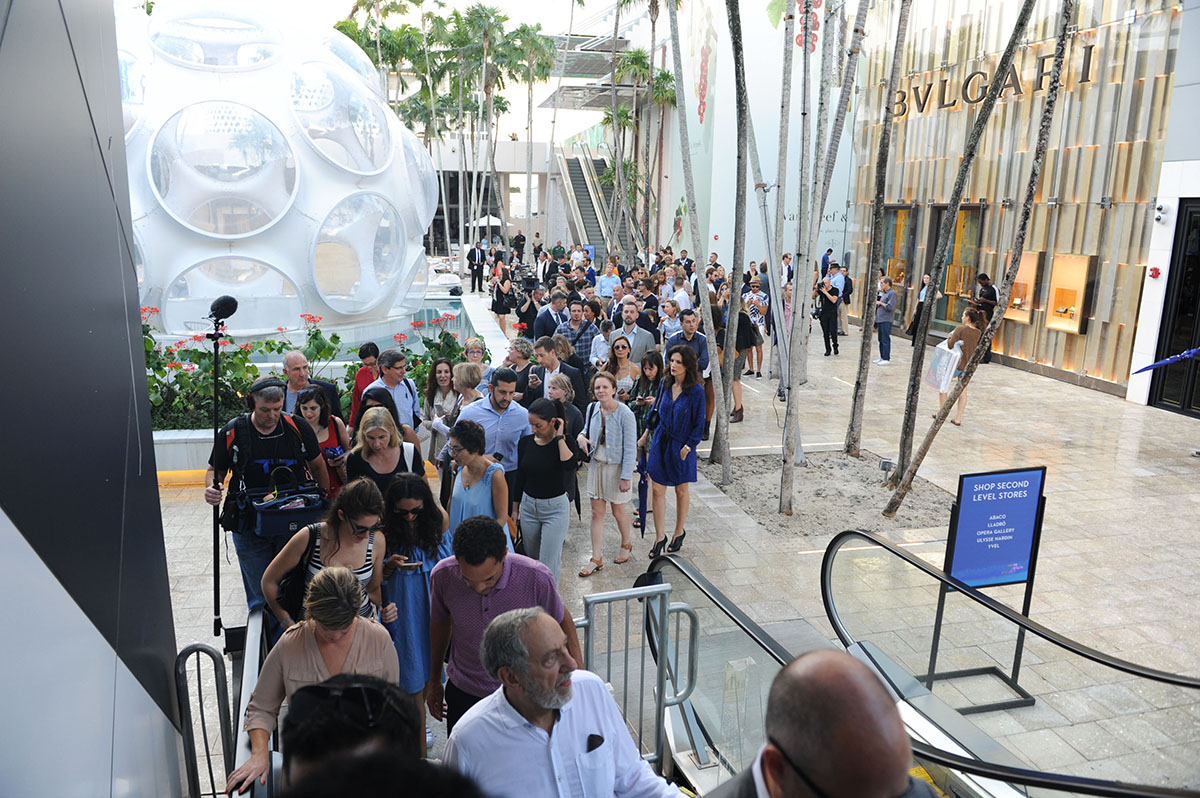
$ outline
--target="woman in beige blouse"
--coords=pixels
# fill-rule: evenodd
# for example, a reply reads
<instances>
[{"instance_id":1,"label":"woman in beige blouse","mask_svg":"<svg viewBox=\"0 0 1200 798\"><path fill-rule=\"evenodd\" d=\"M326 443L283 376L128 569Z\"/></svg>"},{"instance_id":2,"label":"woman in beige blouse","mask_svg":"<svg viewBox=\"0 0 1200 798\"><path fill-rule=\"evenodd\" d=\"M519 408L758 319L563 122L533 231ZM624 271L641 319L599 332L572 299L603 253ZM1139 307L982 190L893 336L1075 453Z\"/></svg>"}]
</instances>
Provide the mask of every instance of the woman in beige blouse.
<instances>
[{"instance_id":1,"label":"woman in beige blouse","mask_svg":"<svg viewBox=\"0 0 1200 798\"><path fill-rule=\"evenodd\" d=\"M311 581L305 603L307 619L288 628L266 658L245 714L244 727L249 733L252 752L250 758L229 775L226 792L245 791L256 780L265 785L270 763L269 739L277 724L280 705L300 687L317 684L341 673L368 674L396 684L399 677L398 658L389 633L381 625L358 615L362 599L362 588L354 574L343 566L322 569Z\"/></svg>"}]
</instances>

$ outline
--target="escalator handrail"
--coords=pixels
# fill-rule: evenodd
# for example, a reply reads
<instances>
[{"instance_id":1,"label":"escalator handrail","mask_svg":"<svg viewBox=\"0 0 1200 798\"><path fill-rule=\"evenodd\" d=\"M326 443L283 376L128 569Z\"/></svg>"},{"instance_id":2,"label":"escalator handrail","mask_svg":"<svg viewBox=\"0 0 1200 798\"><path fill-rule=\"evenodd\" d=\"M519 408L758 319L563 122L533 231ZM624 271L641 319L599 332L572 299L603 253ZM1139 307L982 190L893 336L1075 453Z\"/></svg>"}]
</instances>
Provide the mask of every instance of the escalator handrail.
<instances>
[{"instance_id":1,"label":"escalator handrail","mask_svg":"<svg viewBox=\"0 0 1200 798\"><path fill-rule=\"evenodd\" d=\"M910 740L913 755L918 759L935 763L949 769L1002 782L1019 784L1029 787L1075 792L1107 798L1123 798L1137 796L1145 796L1149 798L1193 798L1200 793L1172 788L1140 784L1131 784L1032 770L1011 766L994 764L986 760L969 758L955 755L917 740Z\"/></svg>"},{"instance_id":2,"label":"escalator handrail","mask_svg":"<svg viewBox=\"0 0 1200 798\"><path fill-rule=\"evenodd\" d=\"M1063 636L1021 614L1015 610L900 548L891 542L873 533L861 530L846 530L834 536L826 548L821 567L821 591L827 617L842 643L847 647L858 642L845 627L837 610L831 587L833 561L842 547L851 540L856 538L882 548L946 586L951 586L972 600L1029 632L1076 655L1125 673L1154 681L1192 689L1200 688L1200 679L1158 670L1116 658Z\"/></svg>"},{"instance_id":3,"label":"escalator handrail","mask_svg":"<svg viewBox=\"0 0 1200 798\"><path fill-rule=\"evenodd\" d=\"M685 575L706 597L781 665L785 665L793 659L790 653L770 635L733 603L686 559L676 554L661 554L649 564L647 571L653 573L660 572L664 566L669 565L675 568Z\"/></svg>"},{"instance_id":4,"label":"escalator handrail","mask_svg":"<svg viewBox=\"0 0 1200 798\"><path fill-rule=\"evenodd\" d=\"M914 756L972 776L1008 783L1110 798L1125 798L1129 796L1149 796L1153 798L1195 798L1200 793L1149 785L1131 785L1076 776L1032 770L959 756L928 745L920 740L909 739ZM667 565L680 572L782 668L795 658L768 633L752 620L705 577L686 559L676 554L662 554L650 562L646 572L660 574ZM856 534L875 542L885 543L864 532L847 531L835 536L826 553L827 558L835 543L846 536ZM907 553L888 547L908 560ZM826 563L822 564L823 592ZM913 565L926 566L919 561Z\"/></svg>"}]
</instances>

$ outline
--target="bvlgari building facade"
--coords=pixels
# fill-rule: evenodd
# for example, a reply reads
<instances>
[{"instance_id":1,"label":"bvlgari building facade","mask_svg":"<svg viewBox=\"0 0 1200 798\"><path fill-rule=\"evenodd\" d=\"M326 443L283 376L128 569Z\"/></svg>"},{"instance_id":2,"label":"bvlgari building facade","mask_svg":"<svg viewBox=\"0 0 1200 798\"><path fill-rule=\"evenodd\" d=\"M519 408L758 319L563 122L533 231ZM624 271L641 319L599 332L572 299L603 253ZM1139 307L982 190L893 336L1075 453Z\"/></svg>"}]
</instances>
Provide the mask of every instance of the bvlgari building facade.
<instances>
[{"instance_id":1,"label":"bvlgari building facade","mask_svg":"<svg viewBox=\"0 0 1200 798\"><path fill-rule=\"evenodd\" d=\"M1009 305L993 346L998 361L1123 396L1127 395L1155 227L1164 225L1158 195L1184 12L1177 0L1080 0L1071 21L1063 82L1025 250ZM937 240L968 136L990 83L1001 80L1003 89L980 145L957 218L930 329L944 337L958 322L982 272L997 280L1007 267L1048 85L1061 4L1053 0L1038 1L1011 69L996 75L996 65L1014 26L1021 3L995 0L921 0L913 3L898 92L888 96L886 88L898 3L876 2L869 18L856 129L852 217L855 233L853 273L860 282L883 267L901 297L896 329L904 329L914 312L923 274L932 270ZM884 102L891 103L896 116L885 200L885 237L881 264L867 263L875 162ZM874 291L855 291L861 301Z\"/></svg>"}]
</instances>

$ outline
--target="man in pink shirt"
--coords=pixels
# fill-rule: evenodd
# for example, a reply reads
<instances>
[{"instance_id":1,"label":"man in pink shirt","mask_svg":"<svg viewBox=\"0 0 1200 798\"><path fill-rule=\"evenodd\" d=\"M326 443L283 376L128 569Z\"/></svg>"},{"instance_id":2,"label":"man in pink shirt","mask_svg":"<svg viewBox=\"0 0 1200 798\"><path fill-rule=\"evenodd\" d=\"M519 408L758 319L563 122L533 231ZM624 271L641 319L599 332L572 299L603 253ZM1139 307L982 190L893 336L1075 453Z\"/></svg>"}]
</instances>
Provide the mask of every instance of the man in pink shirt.
<instances>
[{"instance_id":1,"label":"man in pink shirt","mask_svg":"<svg viewBox=\"0 0 1200 798\"><path fill-rule=\"evenodd\" d=\"M509 610L540 607L563 628L571 656L582 663L582 655L574 622L562 602L549 569L538 561L521 555L508 553L506 532L492 517L476 516L462 521L454 532L453 556L440 561L430 573L431 618L430 627L431 649L431 677L426 689L426 703L433 718L447 721L447 735L468 709L501 686L487 672L480 659L480 646L484 631L493 619ZM451 654L446 668L447 680L444 688L440 676L447 646Z\"/></svg>"}]
</instances>

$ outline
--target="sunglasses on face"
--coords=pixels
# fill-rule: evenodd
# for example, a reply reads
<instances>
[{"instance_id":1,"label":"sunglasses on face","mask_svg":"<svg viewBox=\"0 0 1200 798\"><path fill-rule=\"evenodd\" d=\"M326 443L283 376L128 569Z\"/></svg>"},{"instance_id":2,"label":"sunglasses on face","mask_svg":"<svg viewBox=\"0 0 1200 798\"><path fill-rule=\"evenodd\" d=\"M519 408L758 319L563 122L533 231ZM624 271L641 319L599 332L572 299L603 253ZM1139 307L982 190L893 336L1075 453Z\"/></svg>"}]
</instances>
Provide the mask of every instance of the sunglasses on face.
<instances>
[{"instance_id":1,"label":"sunglasses on face","mask_svg":"<svg viewBox=\"0 0 1200 798\"><path fill-rule=\"evenodd\" d=\"M382 530L383 526L382 523L377 523L371 526L360 526L350 521L351 532L356 536L362 536Z\"/></svg>"},{"instance_id":2,"label":"sunglasses on face","mask_svg":"<svg viewBox=\"0 0 1200 798\"><path fill-rule=\"evenodd\" d=\"M467 349L465 353L469 355L472 354L476 354L480 355L484 354L484 350L480 349Z\"/></svg>"},{"instance_id":3,"label":"sunglasses on face","mask_svg":"<svg viewBox=\"0 0 1200 798\"><path fill-rule=\"evenodd\" d=\"M423 510L423 505L413 508L407 508L395 507L394 512L398 515L402 515L409 518L416 518Z\"/></svg>"}]
</instances>

